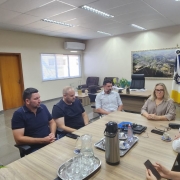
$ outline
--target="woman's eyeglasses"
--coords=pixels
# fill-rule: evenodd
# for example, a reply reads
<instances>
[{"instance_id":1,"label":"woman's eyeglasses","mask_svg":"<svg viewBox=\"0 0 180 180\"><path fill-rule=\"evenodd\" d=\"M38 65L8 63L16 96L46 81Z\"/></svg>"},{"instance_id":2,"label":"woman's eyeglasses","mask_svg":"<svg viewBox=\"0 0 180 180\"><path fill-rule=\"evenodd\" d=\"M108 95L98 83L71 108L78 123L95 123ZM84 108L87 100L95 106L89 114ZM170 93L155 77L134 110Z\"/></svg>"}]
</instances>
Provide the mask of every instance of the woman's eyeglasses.
<instances>
[{"instance_id":1,"label":"woman's eyeglasses","mask_svg":"<svg viewBox=\"0 0 180 180\"><path fill-rule=\"evenodd\" d=\"M155 89L156 92L164 92L164 89Z\"/></svg>"}]
</instances>

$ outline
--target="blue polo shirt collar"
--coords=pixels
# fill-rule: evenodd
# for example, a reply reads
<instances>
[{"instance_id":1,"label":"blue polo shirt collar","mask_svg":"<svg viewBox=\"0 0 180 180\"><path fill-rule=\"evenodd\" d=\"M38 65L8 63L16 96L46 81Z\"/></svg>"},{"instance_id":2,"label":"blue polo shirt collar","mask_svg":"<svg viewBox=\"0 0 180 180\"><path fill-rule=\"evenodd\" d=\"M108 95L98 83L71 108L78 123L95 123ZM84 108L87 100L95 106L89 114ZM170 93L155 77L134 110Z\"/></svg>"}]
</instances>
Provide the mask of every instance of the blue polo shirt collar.
<instances>
[{"instance_id":1,"label":"blue polo shirt collar","mask_svg":"<svg viewBox=\"0 0 180 180\"><path fill-rule=\"evenodd\" d=\"M27 112L31 112L27 107L25 104L24 106L22 106L23 111L26 113ZM43 108L42 106L41 108L41 104L39 108L38 106L37 112L41 111Z\"/></svg>"}]
</instances>

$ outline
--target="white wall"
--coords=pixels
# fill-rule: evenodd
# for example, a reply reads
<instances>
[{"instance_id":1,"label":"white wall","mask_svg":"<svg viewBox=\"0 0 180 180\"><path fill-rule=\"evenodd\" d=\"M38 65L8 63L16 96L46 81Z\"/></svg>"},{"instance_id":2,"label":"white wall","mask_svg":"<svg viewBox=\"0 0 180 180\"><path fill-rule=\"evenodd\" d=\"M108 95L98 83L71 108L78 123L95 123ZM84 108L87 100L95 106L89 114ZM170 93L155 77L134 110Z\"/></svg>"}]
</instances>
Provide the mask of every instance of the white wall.
<instances>
[{"instance_id":1,"label":"white wall","mask_svg":"<svg viewBox=\"0 0 180 180\"><path fill-rule=\"evenodd\" d=\"M145 31L136 33L132 33L121 35L114 37L101 38L101 39L88 40L86 43L86 49L84 53L84 73L85 77L92 76L96 76L100 77L100 85L102 85L104 77L119 77L120 79L123 77L131 81L131 70L132 66L131 59L131 51L147 50L154 49L158 49L178 47L177 46L178 43L180 47L180 26L175 26L171 27L163 28L150 31ZM167 87L169 92L171 91L171 87L172 79L167 80L157 79L155 80L146 80L146 84L145 87L150 90L153 89L154 85L159 82L164 82Z\"/></svg>"},{"instance_id":2,"label":"white wall","mask_svg":"<svg viewBox=\"0 0 180 180\"><path fill-rule=\"evenodd\" d=\"M73 40L61 38L51 37L26 33L16 32L10 31L0 30L0 52L21 53L22 65L24 81L24 88L30 87L34 87L38 89L40 93L42 101L55 98L62 96L62 91L63 87L71 84L72 82L74 87L78 87L77 86L82 79L82 78L59 80L50 81L42 82L42 76L40 56L41 53L56 53L73 54L68 51L63 49L63 41L74 41L78 42L78 40ZM0 111L3 110L2 100L0 91ZM83 78L83 68L82 70L82 76ZM81 58L82 56L81 52L77 54L81 54Z\"/></svg>"}]
</instances>

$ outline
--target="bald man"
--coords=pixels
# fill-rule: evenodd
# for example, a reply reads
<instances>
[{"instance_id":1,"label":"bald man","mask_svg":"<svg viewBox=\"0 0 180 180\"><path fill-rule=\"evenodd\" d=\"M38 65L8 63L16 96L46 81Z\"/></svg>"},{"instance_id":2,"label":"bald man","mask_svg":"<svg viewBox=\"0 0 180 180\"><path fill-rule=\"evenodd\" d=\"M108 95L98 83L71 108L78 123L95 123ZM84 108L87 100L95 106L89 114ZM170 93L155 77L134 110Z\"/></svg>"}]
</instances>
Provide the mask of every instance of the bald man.
<instances>
[{"instance_id":1,"label":"bald man","mask_svg":"<svg viewBox=\"0 0 180 180\"><path fill-rule=\"evenodd\" d=\"M83 127L89 123L89 120L87 114L84 109L81 103L78 99L75 98L75 92L73 88L68 86L63 89L63 99L60 100L57 104L53 106L52 115L53 119L56 121L57 127L61 129L62 131L59 138L63 137L64 136L68 133L71 133L76 130L82 127Z\"/></svg>"}]
</instances>

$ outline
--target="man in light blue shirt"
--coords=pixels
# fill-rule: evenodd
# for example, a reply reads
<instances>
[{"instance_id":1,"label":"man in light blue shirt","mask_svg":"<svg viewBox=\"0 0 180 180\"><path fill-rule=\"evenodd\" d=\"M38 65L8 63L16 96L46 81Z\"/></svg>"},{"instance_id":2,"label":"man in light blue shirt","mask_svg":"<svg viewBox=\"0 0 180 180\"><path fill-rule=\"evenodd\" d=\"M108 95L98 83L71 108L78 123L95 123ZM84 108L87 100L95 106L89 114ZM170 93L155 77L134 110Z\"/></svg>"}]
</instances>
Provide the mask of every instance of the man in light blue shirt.
<instances>
[{"instance_id":1,"label":"man in light blue shirt","mask_svg":"<svg viewBox=\"0 0 180 180\"><path fill-rule=\"evenodd\" d=\"M122 102L120 98L120 96L117 92L113 91L112 90L112 82L110 80L106 80L103 82L103 86L104 90L97 95L95 100L96 104L96 112L102 114L106 115L114 111L121 111L123 110L123 106Z\"/></svg>"}]
</instances>

